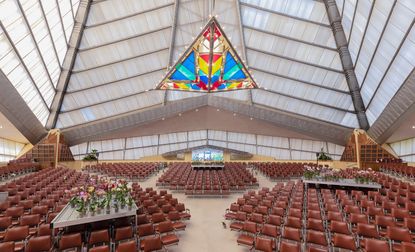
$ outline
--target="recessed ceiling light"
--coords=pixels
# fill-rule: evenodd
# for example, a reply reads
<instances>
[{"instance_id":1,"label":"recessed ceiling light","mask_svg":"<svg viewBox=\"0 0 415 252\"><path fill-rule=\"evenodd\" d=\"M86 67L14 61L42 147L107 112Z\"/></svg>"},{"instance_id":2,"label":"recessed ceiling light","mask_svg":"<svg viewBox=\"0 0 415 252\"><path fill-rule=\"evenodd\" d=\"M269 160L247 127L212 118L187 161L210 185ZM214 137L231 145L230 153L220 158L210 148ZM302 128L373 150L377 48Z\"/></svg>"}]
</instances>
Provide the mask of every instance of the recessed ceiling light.
<instances>
[{"instance_id":1,"label":"recessed ceiling light","mask_svg":"<svg viewBox=\"0 0 415 252\"><path fill-rule=\"evenodd\" d=\"M163 120L164 122L165 118L163 116L161 120Z\"/></svg>"},{"instance_id":2,"label":"recessed ceiling light","mask_svg":"<svg viewBox=\"0 0 415 252\"><path fill-rule=\"evenodd\" d=\"M413 124L412 129L415 129L415 125L414 126ZM0 128L1 128L1 127L0 126Z\"/></svg>"},{"instance_id":3,"label":"recessed ceiling light","mask_svg":"<svg viewBox=\"0 0 415 252\"><path fill-rule=\"evenodd\" d=\"M180 114L179 112L179 116L182 116L181 112Z\"/></svg>"},{"instance_id":4,"label":"recessed ceiling light","mask_svg":"<svg viewBox=\"0 0 415 252\"><path fill-rule=\"evenodd\" d=\"M215 110L218 111L220 111L220 109Z\"/></svg>"},{"instance_id":5,"label":"recessed ceiling light","mask_svg":"<svg viewBox=\"0 0 415 252\"><path fill-rule=\"evenodd\" d=\"M0 125L0 129L4 128L3 127L3 125Z\"/></svg>"},{"instance_id":6,"label":"recessed ceiling light","mask_svg":"<svg viewBox=\"0 0 415 252\"><path fill-rule=\"evenodd\" d=\"M196 112L200 111L198 110L200 109L195 109Z\"/></svg>"},{"instance_id":7,"label":"recessed ceiling light","mask_svg":"<svg viewBox=\"0 0 415 252\"><path fill-rule=\"evenodd\" d=\"M253 120L252 116L251 118L250 116L250 120Z\"/></svg>"}]
</instances>

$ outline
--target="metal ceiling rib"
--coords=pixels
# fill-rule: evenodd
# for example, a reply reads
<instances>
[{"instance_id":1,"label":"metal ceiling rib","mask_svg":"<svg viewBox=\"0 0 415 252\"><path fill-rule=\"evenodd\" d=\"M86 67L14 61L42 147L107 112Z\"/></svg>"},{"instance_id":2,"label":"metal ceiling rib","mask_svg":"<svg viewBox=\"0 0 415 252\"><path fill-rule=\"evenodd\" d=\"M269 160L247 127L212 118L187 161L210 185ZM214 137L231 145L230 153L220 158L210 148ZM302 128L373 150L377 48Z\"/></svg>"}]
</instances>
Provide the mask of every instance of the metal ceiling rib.
<instances>
[{"instance_id":1,"label":"metal ceiling rib","mask_svg":"<svg viewBox=\"0 0 415 252\"><path fill-rule=\"evenodd\" d=\"M56 95L55 95L51 106L52 110L46 124L46 128L50 129L55 127L61 108L64 97L70 77L71 72L74 65L75 60L77 51L81 40L84 27L87 20L89 8L90 8L90 0L80 0L78 10L74 21L74 25L73 32L69 41L69 45L67 53L64 61L62 65L62 68L56 88Z\"/></svg>"},{"instance_id":2,"label":"metal ceiling rib","mask_svg":"<svg viewBox=\"0 0 415 252\"><path fill-rule=\"evenodd\" d=\"M384 143L400 125L406 121L405 119L413 114L415 110L415 69L414 69L388 103L381 115L377 119L372 125L368 132L368 133L373 139L379 143Z\"/></svg>"}]
</instances>

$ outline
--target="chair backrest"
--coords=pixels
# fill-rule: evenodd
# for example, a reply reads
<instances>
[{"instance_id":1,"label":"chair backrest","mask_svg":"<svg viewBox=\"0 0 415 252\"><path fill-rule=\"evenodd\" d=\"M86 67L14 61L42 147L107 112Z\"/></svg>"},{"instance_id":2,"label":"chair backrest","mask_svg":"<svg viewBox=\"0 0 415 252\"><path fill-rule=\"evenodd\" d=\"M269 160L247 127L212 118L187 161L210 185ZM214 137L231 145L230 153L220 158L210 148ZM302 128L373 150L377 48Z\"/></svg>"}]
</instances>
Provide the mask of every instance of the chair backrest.
<instances>
[{"instance_id":1,"label":"chair backrest","mask_svg":"<svg viewBox=\"0 0 415 252\"><path fill-rule=\"evenodd\" d=\"M38 234L39 236L52 235L52 229L51 229L49 224L41 224L40 226L39 224L38 230Z\"/></svg>"},{"instance_id":2,"label":"chair backrest","mask_svg":"<svg viewBox=\"0 0 415 252\"><path fill-rule=\"evenodd\" d=\"M30 227L37 226L40 222L40 215L38 214L33 214L29 215L23 215L20 219L20 225L22 226L26 226L26 225Z\"/></svg>"},{"instance_id":3,"label":"chair backrest","mask_svg":"<svg viewBox=\"0 0 415 252\"><path fill-rule=\"evenodd\" d=\"M324 230L323 222L321 220L313 219L308 219L307 222L307 229L309 229L323 232Z\"/></svg>"},{"instance_id":4,"label":"chair backrest","mask_svg":"<svg viewBox=\"0 0 415 252\"><path fill-rule=\"evenodd\" d=\"M287 239L297 241L301 241L301 236L300 229L288 227L285 227L283 231L282 237Z\"/></svg>"},{"instance_id":5,"label":"chair backrest","mask_svg":"<svg viewBox=\"0 0 415 252\"><path fill-rule=\"evenodd\" d=\"M133 240L129 241L120 243L117 247L116 252L133 252L137 251L137 244L135 240ZM148 250L151 251L153 250Z\"/></svg>"},{"instance_id":6,"label":"chair backrest","mask_svg":"<svg viewBox=\"0 0 415 252\"><path fill-rule=\"evenodd\" d=\"M10 242L0 242L0 251L3 252L14 252L15 245L13 241L8 241Z\"/></svg>"},{"instance_id":7,"label":"chair backrest","mask_svg":"<svg viewBox=\"0 0 415 252\"><path fill-rule=\"evenodd\" d=\"M270 239L263 238L261 237L256 237L255 244L255 249L261 251L267 252L271 252L273 251L272 244L273 241Z\"/></svg>"},{"instance_id":8,"label":"chair backrest","mask_svg":"<svg viewBox=\"0 0 415 252\"><path fill-rule=\"evenodd\" d=\"M10 216L3 216L5 217L0 217L0 230L4 230L11 226L12 224L12 217Z\"/></svg>"},{"instance_id":9,"label":"chair backrest","mask_svg":"<svg viewBox=\"0 0 415 252\"><path fill-rule=\"evenodd\" d=\"M75 233L73 234L68 234L61 236L60 240L59 241L59 249L62 250L68 249L71 248L78 248L82 247L82 240L81 233Z\"/></svg>"},{"instance_id":10,"label":"chair backrest","mask_svg":"<svg viewBox=\"0 0 415 252\"><path fill-rule=\"evenodd\" d=\"M168 219L172 221L178 221L182 218L180 218L180 213L177 211L170 211L168 214Z\"/></svg>"},{"instance_id":11,"label":"chair backrest","mask_svg":"<svg viewBox=\"0 0 415 252\"><path fill-rule=\"evenodd\" d=\"M346 222L338 221L331 221L330 226L330 230L335 233L346 234L350 234L350 231Z\"/></svg>"},{"instance_id":12,"label":"chair backrest","mask_svg":"<svg viewBox=\"0 0 415 252\"><path fill-rule=\"evenodd\" d=\"M131 226L126 226L128 227L124 227L116 228L115 233L115 241L119 241L128 239L132 238L133 234L133 231Z\"/></svg>"},{"instance_id":13,"label":"chair backrest","mask_svg":"<svg viewBox=\"0 0 415 252\"><path fill-rule=\"evenodd\" d=\"M268 224L264 224L261 231L262 234L275 238L279 237L278 236L278 230L276 226L274 225Z\"/></svg>"},{"instance_id":14,"label":"chair backrest","mask_svg":"<svg viewBox=\"0 0 415 252\"><path fill-rule=\"evenodd\" d=\"M308 242L321 245L326 246L328 245L327 240L324 233L319 231L309 230L307 232L307 242Z\"/></svg>"},{"instance_id":15,"label":"chair backrest","mask_svg":"<svg viewBox=\"0 0 415 252\"><path fill-rule=\"evenodd\" d=\"M375 224L379 227L383 227L394 226L392 227L396 226L395 222L393 218L394 217L386 216L382 216L376 215L375 220Z\"/></svg>"},{"instance_id":16,"label":"chair backrest","mask_svg":"<svg viewBox=\"0 0 415 252\"><path fill-rule=\"evenodd\" d=\"M360 237L361 236L368 238L380 238L380 236L375 225L371 224L362 223L358 223L357 226L357 233Z\"/></svg>"},{"instance_id":17,"label":"chair backrest","mask_svg":"<svg viewBox=\"0 0 415 252\"><path fill-rule=\"evenodd\" d=\"M88 252L110 252L110 250L109 245L104 245L95 247L89 249Z\"/></svg>"},{"instance_id":18,"label":"chair backrest","mask_svg":"<svg viewBox=\"0 0 415 252\"><path fill-rule=\"evenodd\" d=\"M257 224L253 222L249 221L245 221L243 225L243 226L242 230L246 232L254 234L257 233L258 229L257 228Z\"/></svg>"},{"instance_id":19,"label":"chair backrest","mask_svg":"<svg viewBox=\"0 0 415 252\"><path fill-rule=\"evenodd\" d=\"M153 237L145 239L143 242L144 246L143 245L144 249L145 252L149 252L159 250L163 249L162 248L162 243L160 237L156 236L158 237ZM124 252L122 251L116 251L119 252Z\"/></svg>"},{"instance_id":20,"label":"chair backrest","mask_svg":"<svg viewBox=\"0 0 415 252\"><path fill-rule=\"evenodd\" d=\"M144 224L139 226L138 229L138 233L139 237L151 235L155 234L155 230L153 224L151 223L147 223L149 224Z\"/></svg>"},{"instance_id":21,"label":"chair backrest","mask_svg":"<svg viewBox=\"0 0 415 252\"><path fill-rule=\"evenodd\" d=\"M415 251L415 244L411 242L403 242L402 245L402 252L411 252Z\"/></svg>"},{"instance_id":22,"label":"chair backrest","mask_svg":"<svg viewBox=\"0 0 415 252\"><path fill-rule=\"evenodd\" d=\"M365 246L365 251L368 252L376 252L385 251L389 251L389 245L387 241L372 239L366 239Z\"/></svg>"},{"instance_id":23,"label":"chair backrest","mask_svg":"<svg viewBox=\"0 0 415 252\"><path fill-rule=\"evenodd\" d=\"M110 240L109 233L107 229L101 229L103 230L92 231L88 240L88 244L93 245L93 244L102 243L108 243Z\"/></svg>"},{"instance_id":24,"label":"chair backrest","mask_svg":"<svg viewBox=\"0 0 415 252\"><path fill-rule=\"evenodd\" d=\"M165 221L165 217L163 213L156 213L152 214L152 221L153 223L157 223Z\"/></svg>"},{"instance_id":25,"label":"chair backrest","mask_svg":"<svg viewBox=\"0 0 415 252\"><path fill-rule=\"evenodd\" d=\"M283 252L300 252L300 245L298 244L289 243L285 241L282 241L280 246L280 250L278 251Z\"/></svg>"},{"instance_id":26,"label":"chair backrest","mask_svg":"<svg viewBox=\"0 0 415 252\"><path fill-rule=\"evenodd\" d=\"M48 251L52 248L51 237L49 236L39 236L37 237L33 237L29 239L25 252L39 252Z\"/></svg>"},{"instance_id":27,"label":"chair backrest","mask_svg":"<svg viewBox=\"0 0 415 252\"><path fill-rule=\"evenodd\" d=\"M158 227L158 231L161 233L166 233L174 231L174 229L171 221L165 221L160 223L159 223Z\"/></svg>"},{"instance_id":28,"label":"chair backrest","mask_svg":"<svg viewBox=\"0 0 415 252\"><path fill-rule=\"evenodd\" d=\"M26 239L27 236L28 238L29 232L29 226L17 226L15 227L9 228L6 232L4 239L4 241L21 241Z\"/></svg>"},{"instance_id":29,"label":"chair backrest","mask_svg":"<svg viewBox=\"0 0 415 252\"><path fill-rule=\"evenodd\" d=\"M17 218L23 215L24 213L24 208L22 207L10 207L6 209L6 214L4 215L9 216L10 216L14 218Z\"/></svg>"},{"instance_id":30,"label":"chair backrest","mask_svg":"<svg viewBox=\"0 0 415 252\"><path fill-rule=\"evenodd\" d=\"M412 242L412 239L409 231L407 228L395 227L388 226L386 236L391 240L395 241L408 242Z\"/></svg>"},{"instance_id":31,"label":"chair backrest","mask_svg":"<svg viewBox=\"0 0 415 252\"><path fill-rule=\"evenodd\" d=\"M272 225L279 226L281 225L282 221L282 220L281 216L275 215L269 215L268 218L267 223Z\"/></svg>"},{"instance_id":32,"label":"chair backrest","mask_svg":"<svg viewBox=\"0 0 415 252\"><path fill-rule=\"evenodd\" d=\"M353 236L341 234L335 233L333 239L333 244L335 247L352 250L352 251L356 251L357 248L356 247L355 241L353 237Z\"/></svg>"}]
</instances>

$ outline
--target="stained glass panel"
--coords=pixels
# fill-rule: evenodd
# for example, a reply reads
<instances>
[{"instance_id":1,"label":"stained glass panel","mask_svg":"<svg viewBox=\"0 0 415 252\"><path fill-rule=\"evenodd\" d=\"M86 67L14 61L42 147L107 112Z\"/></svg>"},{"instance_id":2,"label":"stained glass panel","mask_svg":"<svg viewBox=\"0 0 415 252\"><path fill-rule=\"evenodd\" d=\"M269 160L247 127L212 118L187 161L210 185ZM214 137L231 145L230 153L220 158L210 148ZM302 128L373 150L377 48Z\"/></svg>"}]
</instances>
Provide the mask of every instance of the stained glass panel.
<instances>
[{"instance_id":1,"label":"stained glass panel","mask_svg":"<svg viewBox=\"0 0 415 252\"><path fill-rule=\"evenodd\" d=\"M225 35L215 18L212 18L205 27L187 51L178 61L158 86L157 89L168 90L197 91L195 92L215 92L257 88L257 86L250 75L246 67L241 60Z\"/></svg>"}]
</instances>

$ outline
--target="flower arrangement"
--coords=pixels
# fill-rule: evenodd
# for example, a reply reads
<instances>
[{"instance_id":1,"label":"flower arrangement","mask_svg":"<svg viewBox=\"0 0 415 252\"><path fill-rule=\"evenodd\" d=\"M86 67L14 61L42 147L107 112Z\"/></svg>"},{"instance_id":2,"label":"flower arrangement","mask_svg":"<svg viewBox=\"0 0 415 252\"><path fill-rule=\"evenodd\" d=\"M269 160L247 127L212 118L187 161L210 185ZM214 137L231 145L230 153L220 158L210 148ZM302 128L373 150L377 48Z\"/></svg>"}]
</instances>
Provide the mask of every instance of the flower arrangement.
<instances>
[{"instance_id":1,"label":"flower arrangement","mask_svg":"<svg viewBox=\"0 0 415 252\"><path fill-rule=\"evenodd\" d=\"M107 208L108 211L112 205L117 210L120 205L123 209L127 204L130 208L133 205L134 201L130 195L131 189L125 180L107 180L101 178L100 180L90 179L85 186L76 187L66 193L70 193L73 196L70 201L70 205L82 214L85 214L87 210L92 214L94 214L101 211L101 209Z\"/></svg>"},{"instance_id":2,"label":"flower arrangement","mask_svg":"<svg viewBox=\"0 0 415 252\"><path fill-rule=\"evenodd\" d=\"M320 174L319 167L305 166L304 167L305 169L303 175L305 179L312 179L316 177Z\"/></svg>"},{"instance_id":3,"label":"flower arrangement","mask_svg":"<svg viewBox=\"0 0 415 252\"><path fill-rule=\"evenodd\" d=\"M370 178L373 173L372 169L370 168L367 170L361 170L357 171L356 175L355 176L355 182L358 183L368 183L372 180Z\"/></svg>"}]
</instances>

